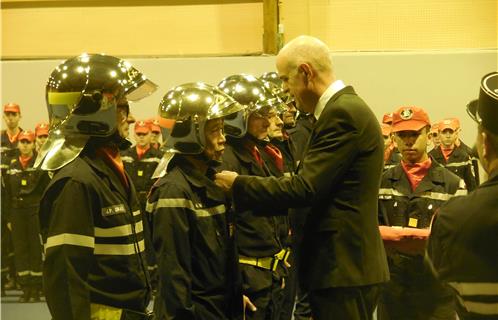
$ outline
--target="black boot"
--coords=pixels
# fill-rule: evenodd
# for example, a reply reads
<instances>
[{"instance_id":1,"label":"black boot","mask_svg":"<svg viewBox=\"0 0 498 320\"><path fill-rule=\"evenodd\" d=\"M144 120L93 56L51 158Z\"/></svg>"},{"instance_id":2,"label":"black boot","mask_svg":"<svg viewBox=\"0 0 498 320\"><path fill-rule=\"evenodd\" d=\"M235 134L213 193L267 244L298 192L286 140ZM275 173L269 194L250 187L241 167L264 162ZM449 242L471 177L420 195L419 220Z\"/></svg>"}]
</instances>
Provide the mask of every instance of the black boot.
<instances>
[{"instance_id":1,"label":"black boot","mask_svg":"<svg viewBox=\"0 0 498 320\"><path fill-rule=\"evenodd\" d=\"M40 289L35 286L31 288L31 294L30 296L31 302L39 302L41 301L40 296Z\"/></svg>"},{"instance_id":2,"label":"black boot","mask_svg":"<svg viewBox=\"0 0 498 320\"><path fill-rule=\"evenodd\" d=\"M31 295L31 289L28 287L23 287L23 292L18 301L18 302L22 303L26 303L30 301Z\"/></svg>"}]
</instances>

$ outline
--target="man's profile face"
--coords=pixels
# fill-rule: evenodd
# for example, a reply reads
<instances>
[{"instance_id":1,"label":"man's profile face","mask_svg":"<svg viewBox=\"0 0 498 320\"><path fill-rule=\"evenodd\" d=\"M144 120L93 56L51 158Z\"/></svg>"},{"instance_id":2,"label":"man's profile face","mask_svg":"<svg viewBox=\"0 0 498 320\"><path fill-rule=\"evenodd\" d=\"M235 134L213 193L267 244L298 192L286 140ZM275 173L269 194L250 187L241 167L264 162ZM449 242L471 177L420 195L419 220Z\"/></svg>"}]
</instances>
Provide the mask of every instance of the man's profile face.
<instances>
[{"instance_id":1,"label":"man's profile face","mask_svg":"<svg viewBox=\"0 0 498 320\"><path fill-rule=\"evenodd\" d=\"M296 101L296 106L302 111L306 113L313 112L314 106L310 103L309 94L306 83L305 82L305 78L302 73L297 67L292 67L290 63L288 62L286 57L277 57L277 63L276 65L279 76L282 81L282 85L285 92L289 92L293 96Z\"/></svg>"},{"instance_id":2,"label":"man's profile face","mask_svg":"<svg viewBox=\"0 0 498 320\"><path fill-rule=\"evenodd\" d=\"M252 112L249 116L248 123L247 132L257 139L260 140L266 139L268 137L268 133L270 126L270 119L278 114L274 111L268 112Z\"/></svg>"},{"instance_id":3,"label":"man's profile face","mask_svg":"<svg viewBox=\"0 0 498 320\"><path fill-rule=\"evenodd\" d=\"M295 127L296 123L296 116L297 110L294 102L291 102L287 104L287 110L283 113L282 118L283 123L286 128L291 128Z\"/></svg>"},{"instance_id":4,"label":"man's profile face","mask_svg":"<svg viewBox=\"0 0 498 320\"><path fill-rule=\"evenodd\" d=\"M268 135L270 138L281 139L283 138L283 126L284 124L281 118L275 113L274 116L270 117L270 125L268 131Z\"/></svg>"},{"instance_id":5,"label":"man's profile face","mask_svg":"<svg viewBox=\"0 0 498 320\"><path fill-rule=\"evenodd\" d=\"M223 130L224 121L222 118L216 119L208 120L205 125L204 130L205 135L206 143L204 150L204 154L208 160L221 161L222 156L225 148L225 143L226 141Z\"/></svg>"},{"instance_id":6,"label":"man's profile face","mask_svg":"<svg viewBox=\"0 0 498 320\"><path fill-rule=\"evenodd\" d=\"M135 122L135 118L133 116L130 112L128 103L125 101L123 102L119 102L116 109L117 111L117 130L119 134L122 138L128 138L129 134L129 130L130 124L134 123Z\"/></svg>"},{"instance_id":7,"label":"man's profile face","mask_svg":"<svg viewBox=\"0 0 498 320\"><path fill-rule=\"evenodd\" d=\"M397 144L398 149L404 161L410 163L416 163L421 162L426 154L426 150L428 141L428 134L426 128L422 128L421 130L417 131L407 130L394 133L394 139Z\"/></svg>"}]
</instances>

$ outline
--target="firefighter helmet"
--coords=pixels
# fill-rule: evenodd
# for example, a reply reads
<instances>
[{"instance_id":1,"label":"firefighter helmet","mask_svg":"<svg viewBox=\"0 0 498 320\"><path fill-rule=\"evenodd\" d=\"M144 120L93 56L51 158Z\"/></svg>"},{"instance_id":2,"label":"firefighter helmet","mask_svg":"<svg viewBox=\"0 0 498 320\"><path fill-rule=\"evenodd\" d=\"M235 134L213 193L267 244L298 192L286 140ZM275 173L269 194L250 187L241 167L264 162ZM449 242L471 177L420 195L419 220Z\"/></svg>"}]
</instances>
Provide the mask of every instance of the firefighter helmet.
<instances>
[{"instance_id":1,"label":"firefighter helmet","mask_svg":"<svg viewBox=\"0 0 498 320\"><path fill-rule=\"evenodd\" d=\"M41 150L35 165L42 165L42 169L49 170L58 169L76 158L87 143L90 137L108 137L116 133L117 127L116 107L120 104L126 104L130 101L137 101L149 95L156 90L157 86L128 62L115 57L101 54L82 54L82 55L68 59L54 69L49 78L46 87L46 99L50 124L49 138Z\"/></svg>"},{"instance_id":2,"label":"firefighter helmet","mask_svg":"<svg viewBox=\"0 0 498 320\"><path fill-rule=\"evenodd\" d=\"M183 154L199 154L203 152L206 141L204 130L204 126L208 120L220 118L229 116L243 110L244 106L240 104L232 98L217 88L201 82L183 84L173 88L166 93L161 102L159 108L160 123L166 150Z\"/></svg>"},{"instance_id":3,"label":"firefighter helmet","mask_svg":"<svg viewBox=\"0 0 498 320\"><path fill-rule=\"evenodd\" d=\"M233 98L242 105L247 106L245 110L225 119L225 130L227 135L237 137L241 137L246 133L247 127L248 115L253 112L264 113L274 110L278 113L284 112L287 108L280 98L273 93L265 86L263 82L251 75L239 74L227 77L218 84L218 88Z\"/></svg>"}]
</instances>

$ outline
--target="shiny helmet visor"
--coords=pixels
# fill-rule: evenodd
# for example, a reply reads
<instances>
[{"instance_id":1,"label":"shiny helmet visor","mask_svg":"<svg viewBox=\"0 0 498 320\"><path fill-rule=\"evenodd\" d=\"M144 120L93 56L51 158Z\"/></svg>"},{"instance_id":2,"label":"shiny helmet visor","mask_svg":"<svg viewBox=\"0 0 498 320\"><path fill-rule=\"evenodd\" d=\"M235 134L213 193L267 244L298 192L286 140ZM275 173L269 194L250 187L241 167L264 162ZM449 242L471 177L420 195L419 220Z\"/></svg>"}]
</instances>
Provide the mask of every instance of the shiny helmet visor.
<instances>
[{"instance_id":1,"label":"shiny helmet visor","mask_svg":"<svg viewBox=\"0 0 498 320\"><path fill-rule=\"evenodd\" d=\"M217 88L201 82L183 84L176 87L167 92L163 98L159 106L160 126L162 127L163 141L166 141L165 146L165 151L187 154L198 154L203 152L205 143L204 126L207 120L229 117L232 115L244 110L244 106L240 104Z\"/></svg>"},{"instance_id":2,"label":"shiny helmet visor","mask_svg":"<svg viewBox=\"0 0 498 320\"><path fill-rule=\"evenodd\" d=\"M251 75L242 74L238 74L227 77L218 84L218 88L225 93L247 108L245 112L239 114L232 118L225 118L225 126L227 134L236 137L240 137L246 134L248 117L249 113L257 112L263 114L269 113L271 110L275 110L279 114L287 110L287 106L274 94L265 86L263 82Z\"/></svg>"},{"instance_id":3,"label":"shiny helmet visor","mask_svg":"<svg viewBox=\"0 0 498 320\"><path fill-rule=\"evenodd\" d=\"M283 86L283 82L280 78L276 72L266 72L259 78L263 83L270 91L281 99L283 103L287 104L294 103L295 101L294 97L289 93L284 90Z\"/></svg>"},{"instance_id":4,"label":"shiny helmet visor","mask_svg":"<svg viewBox=\"0 0 498 320\"><path fill-rule=\"evenodd\" d=\"M101 54L82 54L82 55L66 60L54 69L49 78L46 87L46 98L50 124L49 137L39 153L34 166L41 165L43 170L55 170L74 160L85 146L90 137L106 137L112 135L116 130L117 124L116 109L118 104L129 101L137 101L149 95L156 90L157 86L136 69L128 62L115 57Z\"/></svg>"}]
</instances>

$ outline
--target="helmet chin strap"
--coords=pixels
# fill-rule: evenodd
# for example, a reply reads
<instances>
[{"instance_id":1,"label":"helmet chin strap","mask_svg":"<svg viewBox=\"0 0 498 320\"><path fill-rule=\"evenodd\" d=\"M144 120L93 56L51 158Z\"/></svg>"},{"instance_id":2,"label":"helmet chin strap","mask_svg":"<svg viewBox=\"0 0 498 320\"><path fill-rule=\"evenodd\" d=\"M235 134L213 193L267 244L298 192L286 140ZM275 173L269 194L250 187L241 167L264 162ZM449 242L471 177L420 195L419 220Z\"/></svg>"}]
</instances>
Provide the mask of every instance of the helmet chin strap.
<instances>
[{"instance_id":1,"label":"helmet chin strap","mask_svg":"<svg viewBox=\"0 0 498 320\"><path fill-rule=\"evenodd\" d=\"M122 137L117 130L110 136L108 137L93 137L92 140L95 145L102 146L108 145L112 146L116 146L119 150L123 151L131 147L132 143L127 139Z\"/></svg>"},{"instance_id":2,"label":"helmet chin strap","mask_svg":"<svg viewBox=\"0 0 498 320\"><path fill-rule=\"evenodd\" d=\"M218 167L222 164L222 161L211 159L210 159L203 153L195 155L194 154L194 158L207 164L208 167L213 167L211 168Z\"/></svg>"}]
</instances>

